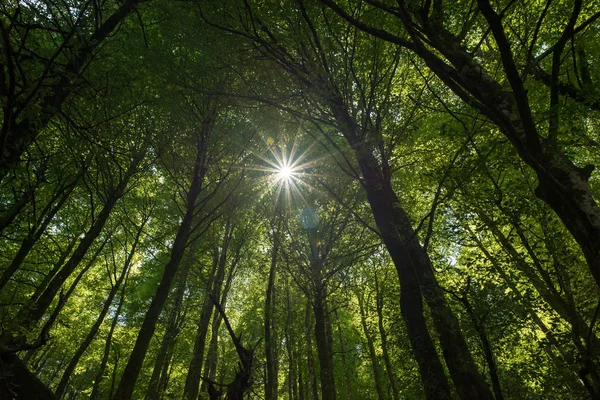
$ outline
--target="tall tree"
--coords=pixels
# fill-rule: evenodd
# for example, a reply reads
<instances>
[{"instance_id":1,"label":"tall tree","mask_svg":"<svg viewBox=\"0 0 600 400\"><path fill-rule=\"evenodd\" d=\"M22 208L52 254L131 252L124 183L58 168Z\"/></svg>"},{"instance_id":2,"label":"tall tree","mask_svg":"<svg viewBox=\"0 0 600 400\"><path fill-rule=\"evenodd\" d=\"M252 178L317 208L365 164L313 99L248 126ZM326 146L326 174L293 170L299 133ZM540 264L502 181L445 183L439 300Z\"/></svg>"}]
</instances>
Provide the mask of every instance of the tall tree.
<instances>
[{"instance_id":1,"label":"tall tree","mask_svg":"<svg viewBox=\"0 0 600 400\"><path fill-rule=\"evenodd\" d=\"M172 281L179 267L190 237L193 232L193 225L197 202L207 170L207 143L217 118L218 110L210 107L205 110L204 119L197 135L195 146L196 154L192 170L190 183L186 198L186 210L174 240L169 261L165 266L159 285L147 311L134 346L116 391L111 399L118 400L127 400L131 398L151 339L156 328L156 323L167 299Z\"/></svg>"},{"instance_id":2,"label":"tall tree","mask_svg":"<svg viewBox=\"0 0 600 400\"><path fill-rule=\"evenodd\" d=\"M378 38L414 52L441 81L460 98L495 124L515 148L520 157L536 173L538 184L535 194L552 208L581 247L596 283L600 286L600 211L588 182L594 167L591 163L579 168L567 155L560 141L560 95L569 95L578 101L585 98L577 94L578 90L560 81L561 69L573 69L572 65L565 67L563 55L567 42L582 37L588 26L599 17L590 9L584 9L582 1L575 1L569 11L561 10L568 18L561 18L560 26L552 36L541 32L551 7L561 7L548 2L542 10L529 9L538 16L534 32L526 32L527 40L515 45L510 39L513 22L506 16L515 11L510 2L498 12L488 0L478 0L476 11L459 7L445 7L441 1L426 2L421 6L413 7L401 0L396 7L389 7L381 3L371 5L384 15L398 21L406 30L401 33L390 32L353 16L332 0L321 0L324 4L354 26ZM533 106L530 102L525 80L532 72L550 87L546 96L550 118L547 135L543 135L536 122ZM483 38L473 30L492 34L495 43L491 66L477 60L476 56ZM464 12L474 18L460 18L460 26L453 27L447 20ZM544 71L543 60L552 55L550 75ZM493 71L497 66L503 69L503 76L497 79ZM485 22L485 29L474 23L479 14ZM586 90L594 90L587 80ZM526 59L518 60L519 51ZM589 98L595 104L595 98Z\"/></svg>"}]
</instances>

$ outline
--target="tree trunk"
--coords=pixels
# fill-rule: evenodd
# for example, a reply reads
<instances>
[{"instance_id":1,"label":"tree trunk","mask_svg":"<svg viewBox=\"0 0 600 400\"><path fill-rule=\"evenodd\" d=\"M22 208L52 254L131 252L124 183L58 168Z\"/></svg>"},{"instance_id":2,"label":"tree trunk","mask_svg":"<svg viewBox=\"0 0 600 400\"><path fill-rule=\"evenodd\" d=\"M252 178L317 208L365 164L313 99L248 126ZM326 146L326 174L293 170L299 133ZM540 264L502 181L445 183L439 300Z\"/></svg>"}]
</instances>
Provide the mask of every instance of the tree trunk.
<instances>
[{"instance_id":1,"label":"tree trunk","mask_svg":"<svg viewBox=\"0 0 600 400\"><path fill-rule=\"evenodd\" d=\"M277 344L276 339L276 335L271 331L274 327L273 317L275 305L275 296L274 291L279 242L277 237L278 231L273 232L273 243L266 295L264 315L265 343L266 364L265 399L278 399L278 369L277 367L278 361L275 355L276 351L274 348Z\"/></svg>"},{"instance_id":2,"label":"tree trunk","mask_svg":"<svg viewBox=\"0 0 600 400\"><path fill-rule=\"evenodd\" d=\"M459 300L463 305L475 328L481 341L486 361L488 365L490 377L491 379L495 397L496 400L502 400L504 399L501 388L499 378L497 372L497 367L490 342L489 341L482 320L477 317L467 297L467 293L465 293Z\"/></svg>"},{"instance_id":3,"label":"tree trunk","mask_svg":"<svg viewBox=\"0 0 600 400\"><path fill-rule=\"evenodd\" d=\"M305 330L307 359L308 373L308 383L310 387L312 398L312 400L319 400L318 392L318 388L317 377L315 371L315 367L313 351L312 345L313 329L311 329L311 310L310 301L308 301L305 312Z\"/></svg>"},{"instance_id":4,"label":"tree trunk","mask_svg":"<svg viewBox=\"0 0 600 400\"><path fill-rule=\"evenodd\" d=\"M426 398L430 400L437 399L449 400L451 397L448 383L432 339L429 334L424 316L421 288L416 273L417 267L413 265L409 252L396 227L393 209L399 206L398 200L390 188L384 193L383 186L376 177L376 172L371 170L366 160L362 162L366 181L364 185L373 214L385 245L395 265L401 288L400 303L401 313L407 328L407 334L415 357L417 361Z\"/></svg>"},{"instance_id":5,"label":"tree trunk","mask_svg":"<svg viewBox=\"0 0 600 400\"><path fill-rule=\"evenodd\" d=\"M107 200L91 228L86 233L69 260L51 280L49 284L37 299L31 299L31 303L22 307L15 320L16 327L15 331L31 330L42 317L50 306L55 297L64 283L77 267L85 256L88 250L102 231L116 203L123 195L132 176L137 172L137 167L145 154L141 152L134 156L126 172L116 188L107 196ZM23 337L8 330L2 337L2 346L11 347L18 347L23 345L22 341Z\"/></svg>"},{"instance_id":6,"label":"tree trunk","mask_svg":"<svg viewBox=\"0 0 600 400\"><path fill-rule=\"evenodd\" d=\"M184 399L191 400L196 400L198 396L200 377L208 328L213 308L210 298L211 288L218 264L218 257L215 255L212 268L207 278L207 285L199 320L198 322L193 351L189 366L184 389Z\"/></svg>"},{"instance_id":7,"label":"tree trunk","mask_svg":"<svg viewBox=\"0 0 600 400\"><path fill-rule=\"evenodd\" d=\"M77 242L79 238L77 235L74 235L68 244L66 249L62 251L59 258L56 263L53 264L53 268L45 275L43 279L38 285L33 295L31 296L30 301L34 302L38 299L47 287L50 282L54 277L60 270L71 253Z\"/></svg>"},{"instance_id":8,"label":"tree trunk","mask_svg":"<svg viewBox=\"0 0 600 400\"><path fill-rule=\"evenodd\" d=\"M296 336L293 327L292 305L290 295L290 291L288 279L286 277L285 281L287 313L286 315L285 334L285 342L288 359L288 396L289 400L298 400L298 377L297 366L296 341Z\"/></svg>"},{"instance_id":9,"label":"tree trunk","mask_svg":"<svg viewBox=\"0 0 600 400\"><path fill-rule=\"evenodd\" d=\"M180 315L189 269L190 271L198 241L193 241L188 250L186 258L177 283L177 287L175 291L173 304L169 314L168 320L159 351L158 351L153 370L145 397L146 400L157 400L161 398L162 392L160 385L161 379L165 370L165 364L169 364L169 351L173 346L181 326Z\"/></svg>"},{"instance_id":10,"label":"tree trunk","mask_svg":"<svg viewBox=\"0 0 600 400\"><path fill-rule=\"evenodd\" d=\"M211 339L209 343L205 366L204 372L204 376L210 380L215 382L218 362L218 347L219 331L222 321L222 317L220 313L214 313L211 328ZM227 298L231 285L240 257L243 242L242 240L231 263L228 275L222 293L217 290L213 290L213 296L220 296L220 306L223 310L226 306ZM203 380L201 387L201 392L207 392L207 383Z\"/></svg>"},{"instance_id":11,"label":"tree trunk","mask_svg":"<svg viewBox=\"0 0 600 400\"><path fill-rule=\"evenodd\" d=\"M343 337L341 323L338 316L337 321L338 319L338 333L340 344L340 351L344 372L347 394L347 400L353 400L353 393L352 386L353 388L352 380L347 363L346 354ZM337 316L337 310L336 312L336 318Z\"/></svg>"},{"instance_id":12,"label":"tree trunk","mask_svg":"<svg viewBox=\"0 0 600 400\"><path fill-rule=\"evenodd\" d=\"M175 339L169 343L166 353L165 359L163 363L159 381L158 382L158 392L161 399L165 398L166 393L168 386L172 373L174 365L171 361L174 353L176 343ZM181 325L185 324L185 318L182 317L180 324Z\"/></svg>"},{"instance_id":13,"label":"tree trunk","mask_svg":"<svg viewBox=\"0 0 600 400\"><path fill-rule=\"evenodd\" d=\"M56 399L53 393L33 374L28 370L24 363L20 360L16 354L12 353L2 353L0 356L0 366L3 372L3 376L0 380L0 398L5 399L39 399L52 400Z\"/></svg>"},{"instance_id":14,"label":"tree trunk","mask_svg":"<svg viewBox=\"0 0 600 400\"><path fill-rule=\"evenodd\" d=\"M41 237L56 214L66 202L75 187L75 182L70 185L59 189L42 212L43 216L42 220L38 222L35 226L31 228L26 236L23 240L17 253L14 257L10 265L4 270L0 279L0 291L17 271L35 244ZM59 202L54 204L57 200Z\"/></svg>"},{"instance_id":15,"label":"tree trunk","mask_svg":"<svg viewBox=\"0 0 600 400\"><path fill-rule=\"evenodd\" d=\"M382 168L370 149L360 137L355 124L339 94L331 88L329 98L330 106L341 131L353 149L363 177L362 183L383 241L397 269L401 288L400 306L414 354L419 365L423 385L427 399L450 399L450 391L445 374L425 322L421 295L426 299L439 337L444 357L454 384L461 399L466 400L494 399L484 378L478 371L467 346L455 316L447 305L444 294L435 277L431 263L427 254L420 244L408 217L392 188L390 175Z\"/></svg>"},{"instance_id":16,"label":"tree trunk","mask_svg":"<svg viewBox=\"0 0 600 400\"><path fill-rule=\"evenodd\" d=\"M493 121L510 141L523 161L533 169L538 179L538 186L535 191L535 195L551 207L578 243L582 250L596 283L600 288L600 209L594 198L588 181L594 167L589 165L582 168L578 167L556 147L552 140L543 140L533 119L527 95L502 26L501 16L496 13L487 1L479 0L479 8L486 19L498 44L504 68L512 90L508 91L483 68L449 32L426 24L426 34L435 48L451 63L451 67L423 46L416 46L416 51L425 61L432 71L458 95ZM405 27L410 24L406 11Z\"/></svg>"},{"instance_id":17,"label":"tree trunk","mask_svg":"<svg viewBox=\"0 0 600 400\"><path fill-rule=\"evenodd\" d=\"M375 385L376 391L380 400L383 400L385 397L384 388L383 390L381 375L381 370L379 362L377 358L373 337L372 336L367 325L366 314L364 308L364 293L357 293L358 302L361 320L361 324L367 341L367 346L371 360L374 376Z\"/></svg>"},{"instance_id":18,"label":"tree trunk","mask_svg":"<svg viewBox=\"0 0 600 400\"><path fill-rule=\"evenodd\" d=\"M113 335L118 322L121 310L124 303L125 295L125 291L127 282L126 280L122 287L119 302L113 318L109 332L107 336L103 356L98 371L95 378L91 394L89 400L95 400L98 398L100 391L100 384L103 378L104 372L109 358ZM112 396L112 389L109 397Z\"/></svg>"},{"instance_id":19,"label":"tree trunk","mask_svg":"<svg viewBox=\"0 0 600 400\"><path fill-rule=\"evenodd\" d=\"M35 184L27 189L27 190L23 195L18 201L15 200L14 204L5 212L0 216L0 233L1 235L5 228L11 225L23 209L26 206L34 199L35 192L42 182L42 180L37 180ZM2 177L0 175L0 182L2 181Z\"/></svg>"},{"instance_id":20,"label":"tree trunk","mask_svg":"<svg viewBox=\"0 0 600 400\"><path fill-rule=\"evenodd\" d=\"M218 360L218 353L219 331L221 324L222 318L219 313L214 313L211 325L211 337L208 348L204 370L204 376L210 380L215 382ZM206 392L208 388L207 382L203 380L201 385L200 392ZM225 296L222 296L220 304L223 309L226 305Z\"/></svg>"},{"instance_id":21,"label":"tree trunk","mask_svg":"<svg viewBox=\"0 0 600 400\"><path fill-rule=\"evenodd\" d=\"M580 376L579 371L573 369L573 357L565 351L556 338L551 330L542 320L538 315L533 307L521 292L507 272L497 261L478 238L470 231L471 238L476 243L478 248L483 252L485 256L490 262L495 270L515 295L520 302L528 309L528 313L537 327L545 334L548 341L560 354L563 362L573 371L573 376L576 380L578 384L584 384L584 380ZM545 348L545 351L554 362L559 370L564 368L556 357L549 348ZM593 387L599 381L595 380L595 383L585 388L591 392L592 397L596 395L596 391ZM577 347L578 351L581 351L581 347Z\"/></svg>"},{"instance_id":22,"label":"tree trunk","mask_svg":"<svg viewBox=\"0 0 600 400\"><path fill-rule=\"evenodd\" d=\"M313 289L312 300L313 311L315 318L315 339L319 361L320 372L321 390L322 400L335 400L336 394L333 366L333 351L332 346L331 330L328 326L328 317L326 301L327 291L324 281L323 274L323 262L320 247L317 243L317 233L316 228L308 230L308 239L310 247L310 255L311 277Z\"/></svg>"},{"instance_id":23,"label":"tree trunk","mask_svg":"<svg viewBox=\"0 0 600 400\"><path fill-rule=\"evenodd\" d=\"M230 213L226 225L225 232L221 251L219 255L215 256L216 268L208 280L207 290L202 309L195 342L194 351L186 379L184 393L184 397L190 400L196 400L199 392L204 352L209 323L213 308L213 302L210 298L220 299L221 291L225 275L228 248L232 237L233 229L231 222Z\"/></svg>"},{"instance_id":24,"label":"tree trunk","mask_svg":"<svg viewBox=\"0 0 600 400\"><path fill-rule=\"evenodd\" d=\"M187 195L186 204L186 211L175 238L172 249L170 259L165 266L161 280L144 319L135 344L115 393L112 400L130 400L144 359L155 330L157 321L167 299L173 279L182 259L190 237L196 202L202 187L202 183L205 172L204 155L206 151L204 139L208 137L212 124L206 123L202 128L202 135L197 144L197 151L190 188Z\"/></svg>"},{"instance_id":25,"label":"tree trunk","mask_svg":"<svg viewBox=\"0 0 600 400\"><path fill-rule=\"evenodd\" d=\"M306 400L307 397L306 392L306 381L303 375L303 369L301 363L302 358L299 347L300 347L300 343L297 343L294 349L295 355L296 365L296 369L298 372L298 395L297 400Z\"/></svg>"},{"instance_id":26,"label":"tree trunk","mask_svg":"<svg viewBox=\"0 0 600 400\"><path fill-rule=\"evenodd\" d=\"M315 317L315 336L320 369L320 375L322 400L335 400L336 396L335 385L333 371L333 363L332 350L329 345L326 323L325 306L325 300L324 289L318 290L313 301L313 310Z\"/></svg>"},{"instance_id":27,"label":"tree trunk","mask_svg":"<svg viewBox=\"0 0 600 400\"><path fill-rule=\"evenodd\" d=\"M579 338L575 344L580 348L581 342L588 339L589 328L587 324L572 302L564 298L556 289L550 277L538 261L535 270L516 249L505 235L501 231L497 225L484 211L480 209L476 212L487 227L488 227L499 243L513 261L515 266L529 278L529 280L541 297L558 315L571 325L572 331L575 337ZM600 341L596 335L592 335L589 337L596 349L600 349ZM534 253L529 254L534 261L538 259ZM541 279L538 273L542 275Z\"/></svg>"},{"instance_id":28,"label":"tree trunk","mask_svg":"<svg viewBox=\"0 0 600 400\"><path fill-rule=\"evenodd\" d=\"M113 299L127 275L141 235L146 221L141 224L135 238L120 275L111 289L102 309L100 314L85 339L80 345L64 372L62 378L55 391L55 396L60 399L63 395L67 387L68 382L80 359L96 336L104 319L108 312Z\"/></svg>"},{"instance_id":29,"label":"tree trunk","mask_svg":"<svg viewBox=\"0 0 600 400\"><path fill-rule=\"evenodd\" d=\"M400 398L398 389L393 369L388 350L387 339L387 332L385 331L383 315L383 294L377 277L377 273L375 273L375 283L378 323L378 327L381 340L381 347L387 374L392 390L394 400L399 400Z\"/></svg>"}]
</instances>

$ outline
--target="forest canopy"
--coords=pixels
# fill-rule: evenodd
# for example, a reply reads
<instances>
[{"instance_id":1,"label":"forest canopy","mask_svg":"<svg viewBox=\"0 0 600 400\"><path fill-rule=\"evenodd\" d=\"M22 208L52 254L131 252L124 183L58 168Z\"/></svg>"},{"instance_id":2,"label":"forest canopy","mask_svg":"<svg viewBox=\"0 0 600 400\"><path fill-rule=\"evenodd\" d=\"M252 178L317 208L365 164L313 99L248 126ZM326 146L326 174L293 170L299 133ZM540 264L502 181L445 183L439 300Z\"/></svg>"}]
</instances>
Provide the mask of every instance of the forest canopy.
<instances>
[{"instance_id":1,"label":"forest canopy","mask_svg":"<svg viewBox=\"0 0 600 400\"><path fill-rule=\"evenodd\" d=\"M600 182L595 168L600 161L600 3L596 0L277 0L6 0L0 6L0 399L211 399L285 399L289 400L382 399L600 399Z\"/></svg>"}]
</instances>

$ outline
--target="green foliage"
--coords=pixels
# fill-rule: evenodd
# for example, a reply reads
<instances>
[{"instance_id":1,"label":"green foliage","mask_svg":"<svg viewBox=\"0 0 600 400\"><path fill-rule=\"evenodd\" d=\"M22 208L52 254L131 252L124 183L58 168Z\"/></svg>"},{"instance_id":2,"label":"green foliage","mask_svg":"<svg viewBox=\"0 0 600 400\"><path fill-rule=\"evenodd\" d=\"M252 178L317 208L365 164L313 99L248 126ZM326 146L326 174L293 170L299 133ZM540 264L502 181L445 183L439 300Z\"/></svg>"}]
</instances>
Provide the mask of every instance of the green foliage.
<instances>
[{"instance_id":1,"label":"green foliage","mask_svg":"<svg viewBox=\"0 0 600 400\"><path fill-rule=\"evenodd\" d=\"M133 255L122 302L118 291L98 332L73 371L64 399L89 399L97 382L99 398L112 398L169 259L184 215L194 167L201 164L203 179L183 260L189 269L180 302L176 300L178 273L171 284L169 299L160 316L133 397L145 397L164 336L173 334L171 351L163 364L161 398L182 397L204 301L218 283L226 316L243 346L254 351L250 398L262 398L266 379L265 322L266 293L271 263L275 261L271 324L280 399L312 399L313 381L321 387L313 308L319 295L324 299L337 399L378 399L374 368L379 368L383 398L394 398L393 383L402 399L424 398L421 377L399 305L401 292L396 268L381 239L367 195L364 173L356 157L360 147L370 154L395 193L429 259L477 367L491 385L494 366L505 399L585 398L599 381L598 289L582 249L554 208L535 195L540 174L471 92L470 103L413 48L381 38L381 31L406 41L412 37L400 21L398 2L338 1L350 18L343 18L324 1L142 2L67 83L77 86L56 109L42 109L82 44L122 2L8 2L0 7L3 42L0 67L4 139L13 101L22 102L18 121L53 114L0 181L0 271L7 276L0 292L0 354L13 344L7 337L27 336L19 355L42 382L55 390L67 365L96 320L131 251L137 229L145 224ZM557 80L576 92L559 92L559 103L552 105L543 73L552 73L552 54L541 57L563 34L574 2L495 3L522 80L541 143L577 166L598 163L599 64L597 1L585 2L563 52ZM450 68L456 65L437 43L456 42L506 93L512 93L499 46L482 13L470 1L444 2L444 37L435 37L425 23L433 24L436 10L424 10L426 2L408 1L406 11L418 26L423 45ZM26 333L19 325L26 310L69 258L140 154L141 160L98 236L39 323ZM240 367L234 340L221 322L214 332L218 335L214 381L225 386L233 382ZM355 144L349 141L334 105L344 106L359 137ZM217 283L212 268L225 251L225 279ZM425 308L426 320L440 355L442 351L429 309ZM281 160L296 166L288 180L278 176ZM559 113L558 135L553 143L549 125L555 111ZM313 226L302 226L301 215L309 209L316 217ZM590 194L599 195L597 172L589 178ZM225 250L226 220L234 227L231 242ZM66 292L89 262L90 266L69 296ZM209 324L202 373L208 370ZM198 146L204 146L204 159L196 159ZM18 93L9 93L11 79Z\"/></svg>"}]
</instances>

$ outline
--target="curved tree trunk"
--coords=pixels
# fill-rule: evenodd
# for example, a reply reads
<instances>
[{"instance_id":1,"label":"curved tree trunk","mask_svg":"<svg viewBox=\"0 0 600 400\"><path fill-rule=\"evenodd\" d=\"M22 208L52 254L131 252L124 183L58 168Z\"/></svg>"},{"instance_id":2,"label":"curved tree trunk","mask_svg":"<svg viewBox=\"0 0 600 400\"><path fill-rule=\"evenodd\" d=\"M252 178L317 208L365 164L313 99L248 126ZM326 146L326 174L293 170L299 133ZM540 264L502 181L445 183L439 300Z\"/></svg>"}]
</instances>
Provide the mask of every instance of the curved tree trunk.
<instances>
[{"instance_id":1,"label":"curved tree trunk","mask_svg":"<svg viewBox=\"0 0 600 400\"><path fill-rule=\"evenodd\" d=\"M406 2L398 1L398 11L395 15L406 29L412 42L377 29L371 29L348 14L332 0L319 0L347 21L375 36L415 52L426 64L455 94L492 121L512 144L521 159L532 168L538 179L538 186L534 194L553 209L580 246L596 284L600 287L600 210L588 182L594 168L591 164L579 168L556 144L559 115L559 93L569 94L558 82L562 59L561 54L582 9L582 1L575 0L569 22L555 44L549 47L552 52L552 76L542 73L550 87L549 132L546 139L541 135L534 119L526 89L503 25L502 16L495 11L488 0L477 0L479 11L488 23L489 30L494 37L505 74L510 86L510 91L493 76L496 72L490 73L468 52L459 39L444 27L442 2L437 3L439 9L431 14L420 12L413 17ZM426 46L434 47L434 51ZM426 39L427 46L422 39Z\"/></svg>"},{"instance_id":2,"label":"curved tree trunk","mask_svg":"<svg viewBox=\"0 0 600 400\"><path fill-rule=\"evenodd\" d=\"M353 149L363 177L362 183L383 241L396 267L401 287L401 309L411 344L421 372L422 381L428 398L450 399L450 392L444 372L424 320L421 295L426 299L439 337L444 357L454 384L460 397L464 400L493 399L493 395L483 376L479 373L464 339L458 321L446 302L444 293L438 283L427 253L420 244L408 217L392 187L390 175L382 168L370 149L360 137L357 126L348 112L341 97L335 89L328 88L330 106L342 133Z\"/></svg>"}]
</instances>

